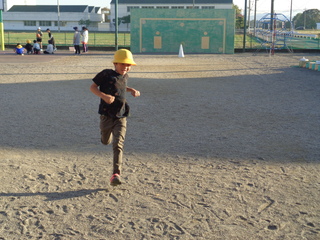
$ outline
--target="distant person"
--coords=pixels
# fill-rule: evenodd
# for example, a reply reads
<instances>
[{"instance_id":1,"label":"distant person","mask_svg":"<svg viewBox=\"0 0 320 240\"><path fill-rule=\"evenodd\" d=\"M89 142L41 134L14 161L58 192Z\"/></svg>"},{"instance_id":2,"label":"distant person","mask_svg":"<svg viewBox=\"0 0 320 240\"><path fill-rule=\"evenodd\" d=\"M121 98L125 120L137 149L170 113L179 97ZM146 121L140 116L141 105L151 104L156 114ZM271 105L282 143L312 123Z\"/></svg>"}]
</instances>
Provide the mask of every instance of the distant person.
<instances>
[{"instance_id":1,"label":"distant person","mask_svg":"<svg viewBox=\"0 0 320 240\"><path fill-rule=\"evenodd\" d=\"M55 40L53 36L53 35L50 30L51 29L47 28L46 31L48 34L49 40L51 40L54 50L55 52L56 50Z\"/></svg>"},{"instance_id":2,"label":"distant person","mask_svg":"<svg viewBox=\"0 0 320 240\"><path fill-rule=\"evenodd\" d=\"M54 48L51 40L48 40L48 42L47 49L42 53L47 54L54 54Z\"/></svg>"},{"instance_id":3,"label":"distant person","mask_svg":"<svg viewBox=\"0 0 320 240\"><path fill-rule=\"evenodd\" d=\"M14 52L19 55L24 55L25 49L20 43L17 43L16 48L15 46Z\"/></svg>"},{"instance_id":4,"label":"distant person","mask_svg":"<svg viewBox=\"0 0 320 240\"><path fill-rule=\"evenodd\" d=\"M74 27L73 29L75 30L73 39L73 43L75 50L75 55L78 55L76 54L80 55L80 45L81 35L79 31L78 32L78 27Z\"/></svg>"},{"instance_id":5,"label":"distant person","mask_svg":"<svg viewBox=\"0 0 320 240\"><path fill-rule=\"evenodd\" d=\"M88 34L88 30L87 28L83 26L82 29L82 39L83 49L83 53L86 53L88 50L88 45L87 47L89 35Z\"/></svg>"},{"instance_id":6,"label":"distant person","mask_svg":"<svg viewBox=\"0 0 320 240\"><path fill-rule=\"evenodd\" d=\"M27 54L32 54L33 52L33 47L30 40L27 40L26 43L25 48L27 52Z\"/></svg>"},{"instance_id":7,"label":"distant person","mask_svg":"<svg viewBox=\"0 0 320 240\"><path fill-rule=\"evenodd\" d=\"M33 46L33 53L36 54L40 54L41 51L40 46L40 44L36 41L38 40L34 40L33 43L34 43Z\"/></svg>"},{"instance_id":8,"label":"distant person","mask_svg":"<svg viewBox=\"0 0 320 240\"><path fill-rule=\"evenodd\" d=\"M42 38L43 34L40 27L38 27L36 34L36 39L40 46L40 50L42 50Z\"/></svg>"}]
</instances>

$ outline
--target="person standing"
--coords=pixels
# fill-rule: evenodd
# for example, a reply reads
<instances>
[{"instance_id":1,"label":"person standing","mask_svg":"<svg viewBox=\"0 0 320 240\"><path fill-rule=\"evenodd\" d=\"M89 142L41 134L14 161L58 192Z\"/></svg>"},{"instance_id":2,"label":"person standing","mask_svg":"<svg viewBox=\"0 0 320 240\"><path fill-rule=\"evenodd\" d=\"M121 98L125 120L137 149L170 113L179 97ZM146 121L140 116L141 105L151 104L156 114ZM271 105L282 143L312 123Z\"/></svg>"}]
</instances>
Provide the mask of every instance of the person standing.
<instances>
[{"instance_id":1,"label":"person standing","mask_svg":"<svg viewBox=\"0 0 320 240\"><path fill-rule=\"evenodd\" d=\"M83 53L87 52L88 50L88 45L87 47L88 42L88 38L89 38L88 34L88 30L87 28L83 26L82 29L82 39L83 49Z\"/></svg>"},{"instance_id":2,"label":"person standing","mask_svg":"<svg viewBox=\"0 0 320 240\"><path fill-rule=\"evenodd\" d=\"M42 50L42 38L43 34L40 27L38 27L36 34L36 40L39 44L40 46L40 50Z\"/></svg>"},{"instance_id":3,"label":"person standing","mask_svg":"<svg viewBox=\"0 0 320 240\"><path fill-rule=\"evenodd\" d=\"M80 45L81 35L79 31L78 32L78 27L74 27L73 29L75 30L73 39L73 43L75 50L75 55L78 55L76 54L80 55Z\"/></svg>"},{"instance_id":4,"label":"person standing","mask_svg":"<svg viewBox=\"0 0 320 240\"><path fill-rule=\"evenodd\" d=\"M53 36L53 35L50 30L51 29L47 28L46 31L48 34L49 39L47 40L50 40L53 46L55 52L56 50L55 40Z\"/></svg>"}]
</instances>

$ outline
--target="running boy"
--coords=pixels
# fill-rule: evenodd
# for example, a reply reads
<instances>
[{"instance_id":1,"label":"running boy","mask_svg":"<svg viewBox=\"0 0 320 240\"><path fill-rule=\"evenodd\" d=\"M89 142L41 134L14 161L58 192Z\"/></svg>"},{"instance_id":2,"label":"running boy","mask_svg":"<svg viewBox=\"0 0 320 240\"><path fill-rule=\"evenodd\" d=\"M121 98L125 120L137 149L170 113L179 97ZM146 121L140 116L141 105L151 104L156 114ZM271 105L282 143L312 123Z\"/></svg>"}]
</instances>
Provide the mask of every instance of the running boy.
<instances>
[{"instance_id":1,"label":"running boy","mask_svg":"<svg viewBox=\"0 0 320 240\"><path fill-rule=\"evenodd\" d=\"M113 143L113 174L110 180L111 185L115 186L121 184L121 180L120 176L122 164L123 150L127 123L126 118L129 113L129 107L126 101L125 93L130 92L132 96L136 97L140 96L140 92L133 88L127 87L128 73L133 65L136 65L133 59L132 53L129 50L121 49L115 52L113 62L115 70L110 69L106 69L97 74L93 79L93 82L90 88L91 92L100 98L99 112L100 118L101 142L106 145Z\"/></svg>"}]
</instances>

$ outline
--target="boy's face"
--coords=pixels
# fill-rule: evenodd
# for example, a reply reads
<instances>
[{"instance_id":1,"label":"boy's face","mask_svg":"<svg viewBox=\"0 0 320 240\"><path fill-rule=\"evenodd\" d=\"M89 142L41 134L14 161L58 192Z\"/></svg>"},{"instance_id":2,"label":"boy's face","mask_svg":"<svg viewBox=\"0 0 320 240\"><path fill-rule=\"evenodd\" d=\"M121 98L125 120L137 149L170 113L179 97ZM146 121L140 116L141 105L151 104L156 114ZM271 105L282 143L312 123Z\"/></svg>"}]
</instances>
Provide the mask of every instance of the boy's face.
<instances>
[{"instance_id":1,"label":"boy's face","mask_svg":"<svg viewBox=\"0 0 320 240\"><path fill-rule=\"evenodd\" d=\"M115 71L121 75L125 75L126 73L130 71L132 65L131 64L119 63L114 63L115 69Z\"/></svg>"}]
</instances>

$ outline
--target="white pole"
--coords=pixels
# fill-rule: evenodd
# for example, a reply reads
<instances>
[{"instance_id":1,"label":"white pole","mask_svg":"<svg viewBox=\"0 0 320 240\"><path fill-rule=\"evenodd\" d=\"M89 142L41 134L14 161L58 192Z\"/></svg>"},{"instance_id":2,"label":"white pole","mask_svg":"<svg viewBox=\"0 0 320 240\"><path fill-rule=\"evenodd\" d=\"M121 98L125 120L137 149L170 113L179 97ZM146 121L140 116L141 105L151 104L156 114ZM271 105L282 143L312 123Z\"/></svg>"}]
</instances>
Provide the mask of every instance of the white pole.
<instances>
[{"instance_id":1,"label":"white pole","mask_svg":"<svg viewBox=\"0 0 320 240\"><path fill-rule=\"evenodd\" d=\"M60 32L60 9L59 0L57 0L57 4L58 18L58 32Z\"/></svg>"}]
</instances>

